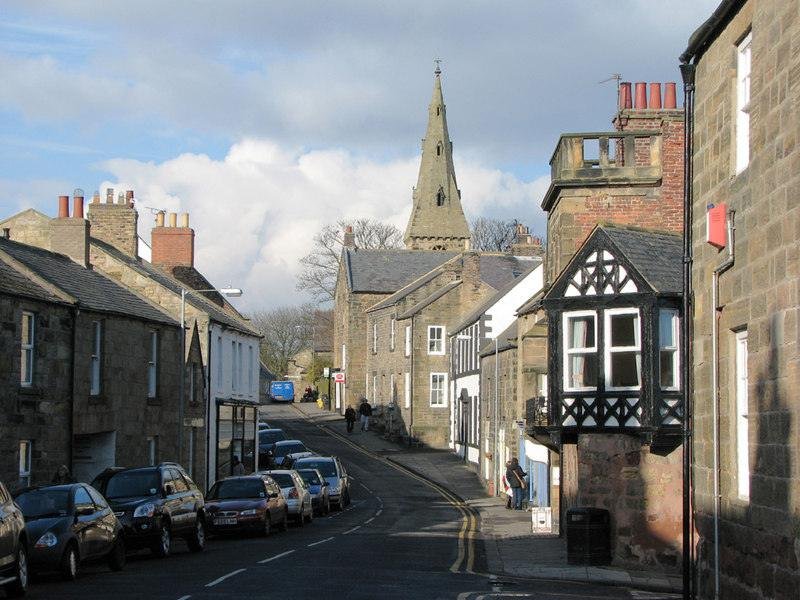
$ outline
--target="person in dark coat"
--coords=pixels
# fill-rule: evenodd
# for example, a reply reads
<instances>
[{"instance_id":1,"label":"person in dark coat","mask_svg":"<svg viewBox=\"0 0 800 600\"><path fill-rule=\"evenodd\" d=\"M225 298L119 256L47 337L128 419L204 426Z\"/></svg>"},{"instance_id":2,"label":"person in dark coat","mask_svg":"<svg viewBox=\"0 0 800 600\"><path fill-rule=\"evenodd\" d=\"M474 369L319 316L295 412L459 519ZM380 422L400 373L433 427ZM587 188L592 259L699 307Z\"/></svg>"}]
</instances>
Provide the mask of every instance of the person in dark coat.
<instances>
[{"instance_id":1,"label":"person in dark coat","mask_svg":"<svg viewBox=\"0 0 800 600\"><path fill-rule=\"evenodd\" d=\"M522 506L523 492L526 488L526 484L525 480L526 474L519 464L518 458L512 458L509 466L506 471L506 478L512 491L514 510L521 510Z\"/></svg>"},{"instance_id":2,"label":"person in dark coat","mask_svg":"<svg viewBox=\"0 0 800 600\"><path fill-rule=\"evenodd\" d=\"M234 455L232 463L232 475L237 476L241 476L245 475L245 468L243 464L239 459L238 455Z\"/></svg>"},{"instance_id":3,"label":"person in dark coat","mask_svg":"<svg viewBox=\"0 0 800 600\"><path fill-rule=\"evenodd\" d=\"M352 405L349 405L347 409L345 410L344 417L346 421L347 425L347 432L352 433L356 419L356 413Z\"/></svg>"},{"instance_id":4,"label":"person in dark coat","mask_svg":"<svg viewBox=\"0 0 800 600\"><path fill-rule=\"evenodd\" d=\"M359 409L360 418L361 422L361 431L368 431L369 427L369 420L372 414L372 408L371 406L365 397L362 397L361 402Z\"/></svg>"},{"instance_id":5,"label":"person in dark coat","mask_svg":"<svg viewBox=\"0 0 800 600\"><path fill-rule=\"evenodd\" d=\"M63 484L68 484L75 483L74 479L71 475L66 465L62 464L57 469L55 474L52 479L51 483L56 485Z\"/></svg>"}]
</instances>

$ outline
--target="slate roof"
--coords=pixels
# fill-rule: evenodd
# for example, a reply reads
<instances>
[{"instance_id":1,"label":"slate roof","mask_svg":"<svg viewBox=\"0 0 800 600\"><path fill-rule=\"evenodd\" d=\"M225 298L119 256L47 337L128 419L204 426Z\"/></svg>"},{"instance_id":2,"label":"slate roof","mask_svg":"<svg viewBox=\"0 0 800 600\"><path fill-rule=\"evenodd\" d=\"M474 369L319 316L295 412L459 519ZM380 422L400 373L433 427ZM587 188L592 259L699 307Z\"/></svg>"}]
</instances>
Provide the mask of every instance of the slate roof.
<instances>
[{"instance_id":1,"label":"slate roof","mask_svg":"<svg viewBox=\"0 0 800 600\"><path fill-rule=\"evenodd\" d=\"M382 250L351 249L347 248L343 250L344 267L349 290L359 293L393 293L457 255L459 253L451 252L411 250L400 249Z\"/></svg>"},{"instance_id":2,"label":"slate roof","mask_svg":"<svg viewBox=\"0 0 800 600\"><path fill-rule=\"evenodd\" d=\"M533 266L540 264L542 259L538 257L516 256L505 254L480 254L480 276L482 281L497 290L499 290L528 270Z\"/></svg>"},{"instance_id":3,"label":"slate roof","mask_svg":"<svg viewBox=\"0 0 800 600\"><path fill-rule=\"evenodd\" d=\"M498 342L497 351L502 352L516 347L517 332L518 328L518 321L515 319L504 331L499 334L497 338ZM484 357L495 353L495 343L493 338L487 342L479 351L479 356Z\"/></svg>"},{"instance_id":4,"label":"slate roof","mask_svg":"<svg viewBox=\"0 0 800 600\"><path fill-rule=\"evenodd\" d=\"M682 237L676 235L610 226L600 226L598 229L606 234L612 242L629 261L656 292L663 293L682 293L683 285L682 277L683 251Z\"/></svg>"},{"instance_id":5,"label":"slate roof","mask_svg":"<svg viewBox=\"0 0 800 600\"><path fill-rule=\"evenodd\" d=\"M68 303L52 293L32 280L9 264L5 263L0 257L0 293L6 293L10 295L27 297L48 302Z\"/></svg>"},{"instance_id":6,"label":"slate roof","mask_svg":"<svg viewBox=\"0 0 800 600\"><path fill-rule=\"evenodd\" d=\"M5 239L0 238L0 249L16 260L23 264L34 273L57 288L76 299L78 306L94 311L125 315L156 322L178 325L177 321L160 309L99 272L82 267L64 255Z\"/></svg>"},{"instance_id":7,"label":"slate roof","mask_svg":"<svg viewBox=\"0 0 800 600\"><path fill-rule=\"evenodd\" d=\"M176 279L144 260L138 260L129 256L110 245L95 238L91 238L91 244L96 246L145 276L180 296L182 286L189 289L189 284L183 284ZM247 334L260 336L260 334L250 327L227 313L210 299L199 293L186 294L186 302L192 306L207 313L213 321Z\"/></svg>"}]
</instances>

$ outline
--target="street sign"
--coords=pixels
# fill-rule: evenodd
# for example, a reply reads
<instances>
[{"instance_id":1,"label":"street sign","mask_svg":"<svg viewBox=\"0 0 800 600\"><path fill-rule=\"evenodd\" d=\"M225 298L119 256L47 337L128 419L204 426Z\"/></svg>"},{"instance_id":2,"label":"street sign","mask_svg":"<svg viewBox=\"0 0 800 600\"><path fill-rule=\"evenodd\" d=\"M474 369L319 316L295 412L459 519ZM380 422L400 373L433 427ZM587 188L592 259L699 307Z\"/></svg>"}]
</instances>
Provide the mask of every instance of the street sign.
<instances>
[{"instance_id":1,"label":"street sign","mask_svg":"<svg viewBox=\"0 0 800 600\"><path fill-rule=\"evenodd\" d=\"M342 383L342 384L346 383L346 379L345 374L344 372L338 372L334 373L333 378L335 383Z\"/></svg>"}]
</instances>

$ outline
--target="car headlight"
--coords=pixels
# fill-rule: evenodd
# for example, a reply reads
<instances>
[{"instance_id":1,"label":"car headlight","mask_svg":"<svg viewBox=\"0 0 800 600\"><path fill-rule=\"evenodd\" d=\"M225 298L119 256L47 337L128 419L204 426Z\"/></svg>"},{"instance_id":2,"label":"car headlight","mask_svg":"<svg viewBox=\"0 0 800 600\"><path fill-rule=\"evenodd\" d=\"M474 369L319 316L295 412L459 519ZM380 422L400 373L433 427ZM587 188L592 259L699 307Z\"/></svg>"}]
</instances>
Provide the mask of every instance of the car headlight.
<instances>
[{"instance_id":1,"label":"car headlight","mask_svg":"<svg viewBox=\"0 0 800 600\"><path fill-rule=\"evenodd\" d=\"M242 511L240 512L240 516L256 516L258 511L255 509L247 509L249 510Z\"/></svg>"},{"instance_id":2,"label":"car headlight","mask_svg":"<svg viewBox=\"0 0 800 600\"><path fill-rule=\"evenodd\" d=\"M340 492L340 487L338 486L331 486L329 489L329 493L334 494L339 494Z\"/></svg>"},{"instance_id":3,"label":"car headlight","mask_svg":"<svg viewBox=\"0 0 800 600\"><path fill-rule=\"evenodd\" d=\"M152 517L155 512L155 505L152 503L146 503L137 507L134 512L133 515L134 518L139 517Z\"/></svg>"},{"instance_id":4,"label":"car headlight","mask_svg":"<svg viewBox=\"0 0 800 600\"><path fill-rule=\"evenodd\" d=\"M57 544L58 540L55 534L51 532L46 532L48 533L43 534L36 543L34 547L41 548L51 548Z\"/></svg>"}]
</instances>

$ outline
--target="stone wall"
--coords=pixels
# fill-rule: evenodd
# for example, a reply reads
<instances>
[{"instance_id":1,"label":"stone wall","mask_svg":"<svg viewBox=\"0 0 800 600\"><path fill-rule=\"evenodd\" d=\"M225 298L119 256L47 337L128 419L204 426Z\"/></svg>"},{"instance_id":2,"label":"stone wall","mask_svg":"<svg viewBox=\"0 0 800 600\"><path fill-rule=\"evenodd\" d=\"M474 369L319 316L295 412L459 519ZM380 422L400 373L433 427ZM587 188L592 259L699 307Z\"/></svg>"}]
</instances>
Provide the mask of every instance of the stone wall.
<instances>
[{"instance_id":1,"label":"stone wall","mask_svg":"<svg viewBox=\"0 0 800 600\"><path fill-rule=\"evenodd\" d=\"M127 255L134 257L138 255L138 237L137 230L138 214L131 201L122 201L122 203L100 203L98 197L88 205L88 218L91 225L91 235L96 238L113 246Z\"/></svg>"},{"instance_id":2,"label":"stone wall","mask_svg":"<svg viewBox=\"0 0 800 600\"><path fill-rule=\"evenodd\" d=\"M70 431L73 317L72 308L14 296L0 295L0 480L11 489L18 487L19 445L20 440L32 440L32 456L31 485L49 483L59 464L70 464ZM33 377L33 386L25 387L20 386L21 352L21 326L23 310L33 312L35 316L35 335Z\"/></svg>"},{"instance_id":3,"label":"stone wall","mask_svg":"<svg viewBox=\"0 0 800 600\"><path fill-rule=\"evenodd\" d=\"M50 233L49 224L51 220L48 216L34 209L28 209L0 221L0 230L7 227L9 230L10 238L15 241L45 249L50 249Z\"/></svg>"},{"instance_id":4,"label":"stone wall","mask_svg":"<svg viewBox=\"0 0 800 600\"><path fill-rule=\"evenodd\" d=\"M726 202L735 212L735 264L720 277L719 360L721 483L721 597L726 598L800 598L800 405L797 401L800 384L800 204L796 195L800 185L800 150L797 146L800 97L800 20L797 2L748 1L700 59L696 74L694 157L693 283L694 289L694 461L699 593L701 598L712 598L714 579L713 534L713 459L711 399L711 285L712 271L725 257L705 242L706 204ZM749 165L739 174L735 173L736 44L751 29L752 35ZM735 332L747 330L749 499L738 494L735 362Z\"/></svg>"}]
</instances>

